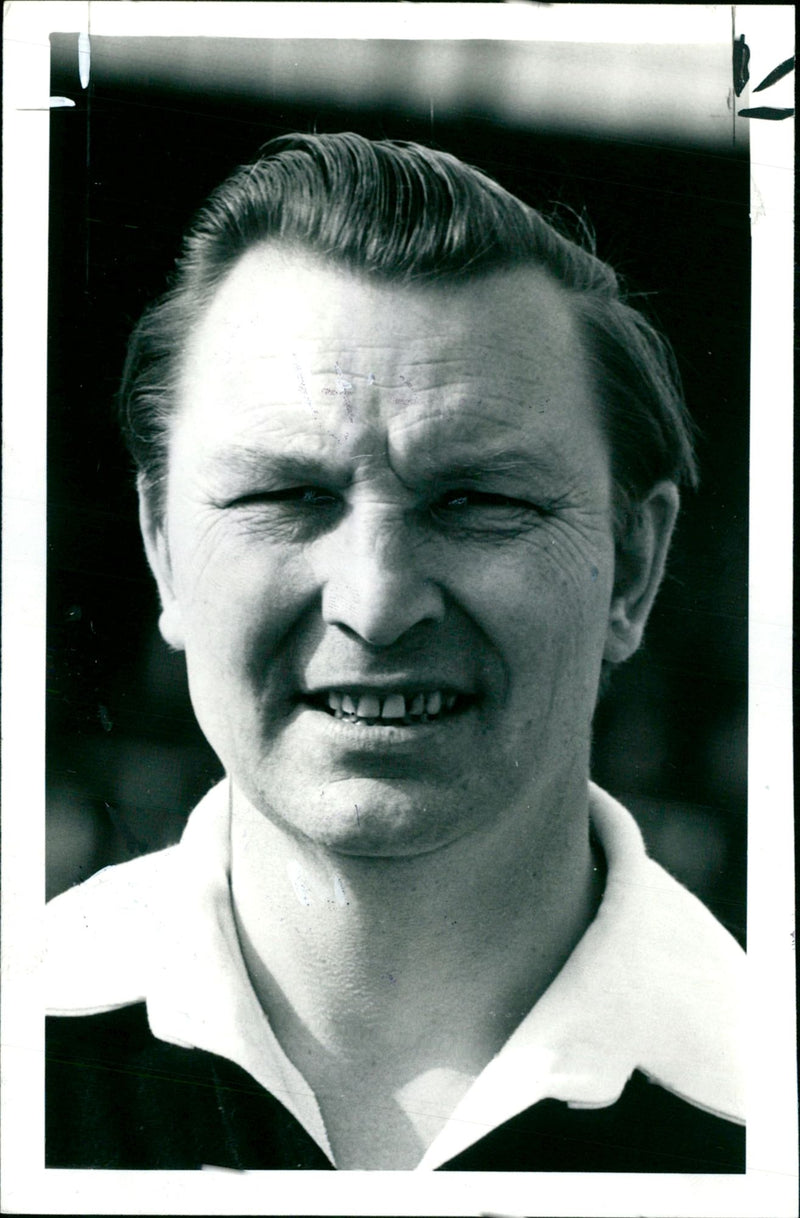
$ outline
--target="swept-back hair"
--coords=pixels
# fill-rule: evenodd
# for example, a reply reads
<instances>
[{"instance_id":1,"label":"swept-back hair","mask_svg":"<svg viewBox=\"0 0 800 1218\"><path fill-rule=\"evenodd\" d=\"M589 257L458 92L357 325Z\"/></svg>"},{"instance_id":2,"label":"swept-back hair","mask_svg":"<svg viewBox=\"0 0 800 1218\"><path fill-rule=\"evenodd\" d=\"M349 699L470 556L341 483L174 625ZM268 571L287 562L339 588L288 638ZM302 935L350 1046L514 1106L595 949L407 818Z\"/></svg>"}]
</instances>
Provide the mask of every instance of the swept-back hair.
<instances>
[{"instance_id":1,"label":"swept-back hair","mask_svg":"<svg viewBox=\"0 0 800 1218\"><path fill-rule=\"evenodd\" d=\"M661 478L693 487L697 478L691 427L671 349L643 314L626 300L617 274L588 247L570 239L536 211L478 170L445 153L412 143L369 140L352 132L330 135L289 135L269 142L252 163L238 168L215 190L189 226L168 291L145 312L131 336L119 396L119 409L124 435L139 472L140 482L157 519L163 510L169 432L186 340L210 303L219 284L247 249L267 241L302 251L365 276L406 284L446 280L463 282L494 271L528 265L545 269L570 295L590 363L612 455L618 531L634 507Z\"/></svg>"}]
</instances>

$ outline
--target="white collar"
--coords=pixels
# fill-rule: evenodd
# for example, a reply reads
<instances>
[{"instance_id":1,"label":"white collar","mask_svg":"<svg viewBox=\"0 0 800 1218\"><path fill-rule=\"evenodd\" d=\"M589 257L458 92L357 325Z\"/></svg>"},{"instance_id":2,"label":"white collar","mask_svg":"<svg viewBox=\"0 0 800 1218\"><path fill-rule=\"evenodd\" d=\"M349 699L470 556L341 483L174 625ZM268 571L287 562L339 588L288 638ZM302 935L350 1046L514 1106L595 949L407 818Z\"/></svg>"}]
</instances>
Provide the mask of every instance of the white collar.
<instances>
[{"instance_id":1,"label":"white collar","mask_svg":"<svg viewBox=\"0 0 800 1218\"><path fill-rule=\"evenodd\" d=\"M741 1038L743 951L702 905L646 855L638 827L623 807L593 784L590 790L590 817L609 866L606 887L598 914L556 979L463 1097L420 1162L419 1169L434 1169L539 1099L556 1098L577 1107L602 1107L615 1102L635 1068L696 1106L733 1120L744 1120ZM333 1159L318 1106L311 1089L280 1048L250 984L240 952L230 903L227 782L208 793L191 815L179 846L107 869L49 903L48 1010L55 1014L88 1014L146 1000L152 1034L168 1042L201 1048L235 1061L281 1101Z\"/></svg>"}]
</instances>

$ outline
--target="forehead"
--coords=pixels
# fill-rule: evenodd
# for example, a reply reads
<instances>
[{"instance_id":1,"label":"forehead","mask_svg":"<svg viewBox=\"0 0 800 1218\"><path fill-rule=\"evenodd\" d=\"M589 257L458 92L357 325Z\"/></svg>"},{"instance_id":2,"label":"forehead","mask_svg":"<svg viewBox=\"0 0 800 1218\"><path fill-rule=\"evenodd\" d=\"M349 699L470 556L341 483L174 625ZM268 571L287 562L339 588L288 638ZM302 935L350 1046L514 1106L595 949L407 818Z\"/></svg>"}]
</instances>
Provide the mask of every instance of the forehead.
<instances>
[{"instance_id":1,"label":"forehead","mask_svg":"<svg viewBox=\"0 0 800 1218\"><path fill-rule=\"evenodd\" d=\"M446 441L450 448L471 448L482 443L498 448L563 448L575 442L576 431L597 439L602 431L584 352L567 293L541 269L524 267L465 282L404 285L379 282L288 252L266 247L249 250L229 273L188 342L179 391L176 429L189 429L205 443L308 445L337 450L388 434L390 446L436 446Z\"/></svg>"}]
</instances>

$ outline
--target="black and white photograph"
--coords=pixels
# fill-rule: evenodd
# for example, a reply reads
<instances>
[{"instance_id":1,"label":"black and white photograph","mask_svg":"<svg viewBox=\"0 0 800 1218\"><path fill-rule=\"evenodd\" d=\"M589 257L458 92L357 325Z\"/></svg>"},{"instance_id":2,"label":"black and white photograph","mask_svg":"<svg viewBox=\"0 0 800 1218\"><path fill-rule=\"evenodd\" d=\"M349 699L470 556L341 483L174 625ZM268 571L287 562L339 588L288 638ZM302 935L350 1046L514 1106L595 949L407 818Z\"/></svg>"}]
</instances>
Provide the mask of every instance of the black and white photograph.
<instances>
[{"instance_id":1,"label":"black and white photograph","mask_svg":"<svg viewBox=\"0 0 800 1218\"><path fill-rule=\"evenodd\" d=\"M3 1119L4 1213L720 1215L796 1214L791 752L791 7L527 4L36 4L9 6L13 170L32 168L26 190L7 168L4 193L25 232L6 231L5 307L22 311L6 330L4 454L4 950Z\"/></svg>"}]
</instances>

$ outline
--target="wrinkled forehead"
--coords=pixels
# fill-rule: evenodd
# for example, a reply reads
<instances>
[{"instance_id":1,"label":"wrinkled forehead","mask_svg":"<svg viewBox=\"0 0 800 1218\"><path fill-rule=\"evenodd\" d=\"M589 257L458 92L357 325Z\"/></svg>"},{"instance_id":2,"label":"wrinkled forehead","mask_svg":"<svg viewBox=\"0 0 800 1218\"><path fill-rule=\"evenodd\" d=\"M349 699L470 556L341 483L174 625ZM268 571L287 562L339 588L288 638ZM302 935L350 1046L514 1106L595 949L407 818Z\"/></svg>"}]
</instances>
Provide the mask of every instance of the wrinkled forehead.
<instances>
[{"instance_id":1,"label":"wrinkled forehead","mask_svg":"<svg viewBox=\"0 0 800 1218\"><path fill-rule=\"evenodd\" d=\"M400 443L405 436L431 443L441 434L453 441L484 435L495 445L511 444L521 431L535 444L565 442L578 414L584 426L601 429L584 348L568 293L543 270L529 266L482 275L472 280L442 280L409 285L375 280L300 254L268 247L250 249L227 275L188 342L179 389L177 419L210 439L237 426L255 443L277 429L283 436L316 432L325 441L371 429L391 429Z\"/></svg>"},{"instance_id":2,"label":"wrinkled forehead","mask_svg":"<svg viewBox=\"0 0 800 1218\"><path fill-rule=\"evenodd\" d=\"M250 248L229 270L187 342L186 365L199 356L223 364L236 355L260 349L264 355L280 356L330 340L343 353L349 337L355 355L373 346L405 344L412 364L420 342L445 343L461 338L472 344L477 356L484 346L524 356L528 339L539 334L554 358L568 365L581 357L582 345L569 294L543 267L528 265L485 272L473 278L447 276L408 283L370 277L308 253L267 243Z\"/></svg>"}]
</instances>

